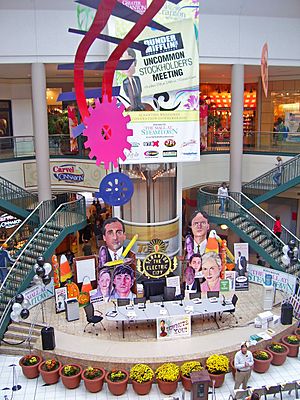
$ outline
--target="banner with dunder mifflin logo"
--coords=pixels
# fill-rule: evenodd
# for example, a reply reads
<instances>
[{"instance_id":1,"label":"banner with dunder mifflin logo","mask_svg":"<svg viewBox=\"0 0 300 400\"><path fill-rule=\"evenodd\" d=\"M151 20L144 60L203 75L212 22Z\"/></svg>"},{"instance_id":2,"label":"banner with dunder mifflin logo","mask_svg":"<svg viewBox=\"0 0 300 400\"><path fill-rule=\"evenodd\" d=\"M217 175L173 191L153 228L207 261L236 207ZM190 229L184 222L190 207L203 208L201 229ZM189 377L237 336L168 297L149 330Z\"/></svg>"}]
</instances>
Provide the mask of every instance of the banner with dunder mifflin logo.
<instances>
[{"instance_id":1,"label":"banner with dunder mifflin logo","mask_svg":"<svg viewBox=\"0 0 300 400\"><path fill-rule=\"evenodd\" d=\"M133 63L127 71L116 71L114 85L121 87L119 99L124 105L131 118L131 122L126 126L133 130L133 135L127 139L132 145L131 151L125 150L126 161L119 160L120 164L151 163L192 162L200 160L199 94L199 62L197 41L198 19L198 1L184 0L178 4L172 4L166 3L154 19L158 23L164 26L166 30L154 30L147 27L135 41L145 46L140 50L130 48L124 52L123 59L132 59ZM123 37L131 27L130 23L113 20L109 22L109 31L112 36Z\"/></svg>"}]
</instances>

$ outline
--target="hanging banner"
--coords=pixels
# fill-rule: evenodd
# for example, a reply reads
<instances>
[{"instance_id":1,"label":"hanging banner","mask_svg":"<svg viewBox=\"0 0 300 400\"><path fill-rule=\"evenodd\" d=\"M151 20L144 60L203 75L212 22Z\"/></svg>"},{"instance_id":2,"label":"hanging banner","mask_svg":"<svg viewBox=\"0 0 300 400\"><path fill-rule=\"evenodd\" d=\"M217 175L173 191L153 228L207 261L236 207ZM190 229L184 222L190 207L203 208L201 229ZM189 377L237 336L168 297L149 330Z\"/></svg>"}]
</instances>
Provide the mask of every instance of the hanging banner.
<instances>
[{"instance_id":1,"label":"hanging banner","mask_svg":"<svg viewBox=\"0 0 300 400\"><path fill-rule=\"evenodd\" d=\"M248 276L249 282L270 286L270 282L276 289L291 295L294 294L297 280L297 277L290 274L272 269L266 267L250 264L248 266Z\"/></svg>"},{"instance_id":2,"label":"hanging banner","mask_svg":"<svg viewBox=\"0 0 300 400\"><path fill-rule=\"evenodd\" d=\"M266 98L268 95L268 45L266 42L263 46L262 50L261 59L261 72L262 84L265 96Z\"/></svg>"},{"instance_id":3,"label":"hanging banner","mask_svg":"<svg viewBox=\"0 0 300 400\"><path fill-rule=\"evenodd\" d=\"M242 291L249 290L248 273L247 264L248 266L249 254L249 248L248 243L234 243L235 270L236 274L235 283L235 290L238 291Z\"/></svg>"},{"instance_id":4,"label":"hanging banner","mask_svg":"<svg viewBox=\"0 0 300 400\"><path fill-rule=\"evenodd\" d=\"M161 340L170 339L174 339L186 337L191 337L191 315L176 315L172 316L166 315L157 318L157 339Z\"/></svg>"},{"instance_id":5,"label":"hanging banner","mask_svg":"<svg viewBox=\"0 0 300 400\"><path fill-rule=\"evenodd\" d=\"M116 71L114 85L120 86L120 92L119 99L124 105L131 118L128 128L133 130L133 135L127 139L133 145L130 151L124 150L126 160L119 163L132 164L144 162L153 163L186 162L199 161L200 157L199 100L199 61L196 35L198 24L198 2L184 1L184 5L165 4L160 13L155 17L155 21L164 24L169 30L165 32L153 30L146 28L136 41L145 45L145 49L141 52L130 48L123 54L123 59L132 59L132 64L127 71ZM126 22L121 24L112 18L109 24L109 31L112 36L124 37Z\"/></svg>"}]
</instances>

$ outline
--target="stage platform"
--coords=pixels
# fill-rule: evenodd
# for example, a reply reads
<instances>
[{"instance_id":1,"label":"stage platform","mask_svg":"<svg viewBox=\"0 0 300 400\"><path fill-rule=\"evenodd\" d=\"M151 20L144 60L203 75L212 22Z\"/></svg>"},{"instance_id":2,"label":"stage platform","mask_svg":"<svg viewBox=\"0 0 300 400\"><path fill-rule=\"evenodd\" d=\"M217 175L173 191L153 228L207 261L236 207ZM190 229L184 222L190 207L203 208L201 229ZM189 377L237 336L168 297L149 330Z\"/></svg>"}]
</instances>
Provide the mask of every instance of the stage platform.
<instances>
[{"instance_id":1,"label":"stage platform","mask_svg":"<svg viewBox=\"0 0 300 400\"><path fill-rule=\"evenodd\" d=\"M156 329L154 321L150 327L147 323L126 322L125 327L125 338L122 337L121 323L109 322L104 318L103 323L107 331L103 330L99 323L96 327L88 326L86 334L83 332L86 322L85 312L81 307L79 320L70 322L66 320L65 313L55 314L55 308L54 299L47 300L44 304L44 320L47 325L54 327L56 346L53 351L43 351L41 338L35 343L35 348L44 358L55 355L63 362L78 361L82 365L101 365L107 369L122 366L129 369L132 364L144 362L149 364L154 368L164 362L173 362L180 363L187 360L199 359L203 360L213 353L226 354L230 357L240 348L241 343L249 339L250 335L261 333L263 329L254 327L254 318L263 311L263 293L262 286L250 283L248 292L236 292L239 299L236 308L235 318L227 313L219 323L220 330L213 319L194 318L192 325L192 334L189 338L165 341L157 341L156 336ZM293 331L297 322L295 319L294 324L284 326L280 324L275 329L273 340ZM277 291L275 298L275 305L272 312L279 316L281 311L282 294ZM42 323L42 311L40 305L32 310L30 318L35 319L37 323ZM98 304L94 307L104 313L114 308L111 303ZM262 348L267 344L264 340L257 345ZM225 297L231 298L232 293Z\"/></svg>"}]
</instances>

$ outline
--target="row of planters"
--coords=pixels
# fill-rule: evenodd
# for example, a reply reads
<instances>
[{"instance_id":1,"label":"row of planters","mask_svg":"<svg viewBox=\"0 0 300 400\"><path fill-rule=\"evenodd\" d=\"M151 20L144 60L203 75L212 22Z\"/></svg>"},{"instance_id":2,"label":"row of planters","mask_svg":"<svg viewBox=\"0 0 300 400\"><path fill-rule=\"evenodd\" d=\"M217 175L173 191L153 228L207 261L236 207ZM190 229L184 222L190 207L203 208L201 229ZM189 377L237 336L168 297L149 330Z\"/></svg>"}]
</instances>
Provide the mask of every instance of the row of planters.
<instances>
[{"instance_id":1,"label":"row of planters","mask_svg":"<svg viewBox=\"0 0 300 400\"><path fill-rule=\"evenodd\" d=\"M118 396L125 393L129 379L130 378L135 392L139 395L144 395L150 392L154 380L155 378L161 392L168 395L173 393L177 390L177 386L180 378L185 389L191 391L191 383L190 374L196 371L200 371L204 368L199 361L190 361L183 363L180 367L174 363L165 363L158 367L155 371L146 364L137 364L132 367L129 372L123 369L118 370L106 371L102 368L98 368L90 367L83 369L80 365L72 364L62 366L60 362L54 359L43 361L38 355L28 355L21 358L19 363L25 376L30 379L37 378L40 374L46 384L53 384L57 383L60 377L65 387L72 389L79 387L81 379L82 379L87 390L94 393L101 391L105 379L111 393ZM206 367L212 375L212 379L215 379L215 373L222 375L229 371L229 360L226 356L220 355L213 355L206 360Z\"/></svg>"},{"instance_id":2,"label":"row of planters","mask_svg":"<svg viewBox=\"0 0 300 400\"><path fill-rule=\"evenodd\" d=\"M274 342L267 346L265 350L258 350L253 352L254 364L253 368L255 372L262 373L266 372L269 368L270 364L278 366L282 365L286 360L287 356L292 357L296 357L298 356L300 340L300 336L294 335L288 335L281 338L281 342Z\"/></svg>"},{"instance_id":3,"label":"row of planters","mask_svg":"<svg viewBox=\"0 0 300 400\"><path fill-rule=\"evenodd\" d=\"M199 361L188 361L179 366L174 363L165 363L161 365L154 371L147 364L137 364L132 367L129 372L123 369L106 371L102 368L89 367L84 369L79 365L71 364L62 366L60 362L54 359L43 361L38 355L26 355L18 362L22 368L23 374L29 379L38 377L40 373L46 384L56 384L61 377L62 383L69 389L73 389L79 386L82 379L87 390L94 393L101 390L105 379L111 393L118 396L124 394L127 388L129 377L132 383L134 391L139 395L144 395L150 392L154 380L155 378L161 393L168 395L173 394L176 390L180 378L185 389L190 392L192 387L190 375L193 372L200 371L204 368ZM299 348L300 336L294 335L282 337L281 343L277 342L272 343L263 350L258 350L253 352L254 364L253 369L257 372L262 373L267 371L271 363L274 365L281 365L285 360L287 356L297 357ZM224 355L213 354L205 361L205 366L215 387L218 388L223 384L225 378L225 374L229 372L229 365L230 363L233 374L235 371L232 361L230 362L228 357Z\"/></svg>"}]
</instances>

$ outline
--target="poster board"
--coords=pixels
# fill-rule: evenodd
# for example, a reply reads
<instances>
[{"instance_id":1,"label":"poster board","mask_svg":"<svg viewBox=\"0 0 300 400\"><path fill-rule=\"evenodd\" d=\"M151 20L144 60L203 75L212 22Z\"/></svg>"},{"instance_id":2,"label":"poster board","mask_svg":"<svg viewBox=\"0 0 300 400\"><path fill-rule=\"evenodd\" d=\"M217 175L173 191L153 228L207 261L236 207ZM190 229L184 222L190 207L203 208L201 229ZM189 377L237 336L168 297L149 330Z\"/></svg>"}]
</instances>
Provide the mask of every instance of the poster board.
<instances>
[{"instance_id":1,"label":"poster board","mask_svg":"<svg viewBox=\"0 0 300 400\"><path fill-rule=\"evenodd\" d=\"M158 317L156 321L157 331L157 340L164 340L180 338L189 337L191 336L191 315L174 315L170 316L165 314L164 316Z\"/></svg>"},{"instance_id":2,"label":"poster board","mask_svg":"<svg viewBox=\"0 0 300 400\"><path fill-rule=\"evenodd\" d=\"M67 298L67 288L65 287L61 287L59 288L55 288L55 305L56 313L59 313L65 311L65 302Z\"/></svg>"},{"instance_id":3,"label":"poster board","mask_svg":"<svg viewBox=\"0 0 300 400\"><path fill-rule=\"evenodd\" d=\"M94 290L97 286L97 273L96 275L97 260L96 256L92 255L94 256L88 256L76 257L74 260L74 282L78 284L82 283L85 277L89 278L93 288Z\"/></svg>"},{"instance_id":4,"label":"poster board","mask_svg":"<svg viewBox=\"0 0 300 400\"><path fill-rule=\"evenodd\" d=\"M249 246L248 243L234 243L235 270L236 274L235 281L235 290L238 291L245 291L249 290L248 273L249 250Z\"/></svg>"}]
</instances>

